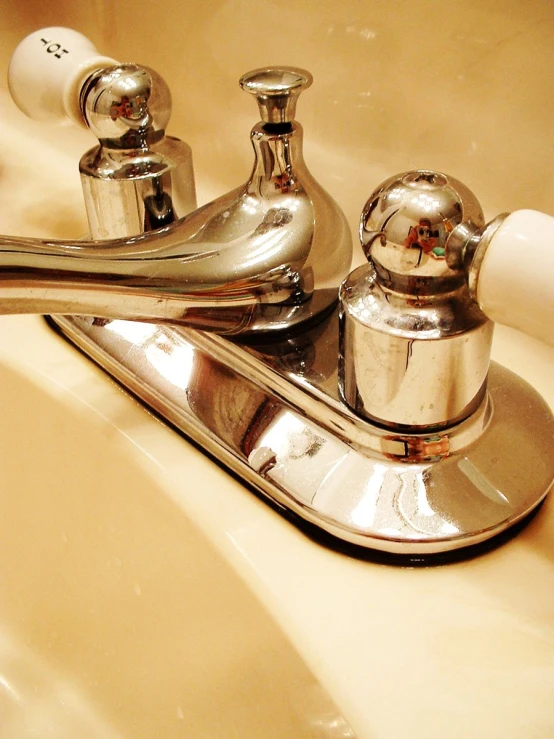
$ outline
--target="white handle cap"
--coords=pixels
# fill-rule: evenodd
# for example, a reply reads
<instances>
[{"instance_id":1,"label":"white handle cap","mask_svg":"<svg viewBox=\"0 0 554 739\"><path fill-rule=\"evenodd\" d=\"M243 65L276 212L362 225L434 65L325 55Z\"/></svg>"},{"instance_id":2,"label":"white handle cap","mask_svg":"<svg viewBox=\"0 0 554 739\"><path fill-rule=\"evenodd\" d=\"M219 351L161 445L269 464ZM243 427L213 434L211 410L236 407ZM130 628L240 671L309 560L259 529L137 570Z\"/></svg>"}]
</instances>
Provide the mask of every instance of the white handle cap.
<instances>
[{"instance_id":1,"label":"white handle cap","mask_svg":"<svg viewBox=\"0 0 554 739\"><path fill-rule=\"evenodd\" d=\"M476 289L477 300L484 313L493 320L510 326L554 345L554 217L532 210L519 210L508 215L493 235L486 249L479 270Z\"/></svg>"},{"instance_id":2,"label":"white handle cap","mask_svg":"<svg viewBox=\"0 0 554 739\"><path fill-rule=\"evenodd\" d=\"M81 34L71 29L60 27L51 27L38 30L28 36L18 45L11 59L8 72L8 83L11 94L18 107L29 117L39 120L64 120L68 118L76 123L84 125L80 107L80 97L81 89L87 78L97 70L117 64L115 60L100 54L90 40Z\"/></svg>"}]
</instances>

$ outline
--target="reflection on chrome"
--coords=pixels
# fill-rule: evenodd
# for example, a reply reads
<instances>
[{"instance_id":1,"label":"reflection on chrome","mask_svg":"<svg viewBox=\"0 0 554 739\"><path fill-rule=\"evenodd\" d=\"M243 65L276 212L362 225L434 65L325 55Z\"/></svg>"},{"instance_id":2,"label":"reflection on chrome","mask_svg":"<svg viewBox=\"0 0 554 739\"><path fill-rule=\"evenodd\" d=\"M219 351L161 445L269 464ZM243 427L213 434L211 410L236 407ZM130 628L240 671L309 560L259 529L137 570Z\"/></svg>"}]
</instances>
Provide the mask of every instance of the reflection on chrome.
<instances>
[{"instance_id":1,"label":"reflection on chrome","mask_svg":"<svg viewBox=\"0 0 554 739\"><path fill-rule=\"evenodd\" d=\"M141 344L145 342L156 335L156 326L152 324L119 320L114 320L106 323L107 330L133 343L137 343Z\"/></svg>"},{"instance_id":2,"label":"reflection on chrome","mask_svg":"<svg viewBox=\"0 0 554 739\"><path fill-rule=\"evenodd\" d=\"M154 371L158 372L166 380L181 389L186 389L189 383L194 359L192 348L186 344L172 345L167 336L160 333L155 325L137 322L114 320L105 324L105 328L113 334L135 345L140 345L144 351L145 359Z\"/></svg>"},{"instance_id":3,"label":"reflection on chrome","mask_svg":"<svg viewBox=\"0 0 554 739\"><path fill-rule=\"evenodd\" d=\"M509 507L510 502L506 496L487 479L485 475L480 471L470 459L463 457L458 464L459 468L484 495L492 501Z\"/></svg>"},{"instance_id":4,"label":"reflection on chrome","mask_svg":"<svg viewBox=\"0 0 554 739\"><path fill-rule=\"evenodd\" d=\"M367 482L359 501L350 514L352 523L359 527L364 527L372 526L375 521L379 498L387 470L387 467L383 464L376 463L374 466L373 474Z\"/></svg>"}]
</instances>

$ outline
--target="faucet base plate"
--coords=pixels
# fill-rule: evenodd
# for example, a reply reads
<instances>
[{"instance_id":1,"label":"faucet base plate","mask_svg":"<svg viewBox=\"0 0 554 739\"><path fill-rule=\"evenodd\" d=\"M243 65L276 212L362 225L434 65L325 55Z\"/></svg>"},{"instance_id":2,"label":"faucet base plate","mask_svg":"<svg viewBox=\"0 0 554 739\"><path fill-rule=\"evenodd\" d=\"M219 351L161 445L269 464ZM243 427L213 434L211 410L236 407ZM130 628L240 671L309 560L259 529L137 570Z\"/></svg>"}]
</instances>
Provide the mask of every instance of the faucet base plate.
<instances>
[{"instance_id":1,"label":"faucet base plate","mask_svg":"<svg viewBox=\"0 0 554 739\"><path fill-rule=\"evenodd\" d=\"M458 425L424 434L410 434L377 427L361 419L342 403L337 390L338 320L336 312L325 321L298 336L267 345L240 345L217 335L176 327L118 320L60 317L53 318L58 330L147 405L270 500L280 510L324 532L326 539L412 560L450 553L473 554L475 546L502 536L521 523L537 508L554 484L554 462L551 455L554 421L550 409L532 387L507 370L492 363L486 396L476 413Z\"/></svg>"}]
</instances>

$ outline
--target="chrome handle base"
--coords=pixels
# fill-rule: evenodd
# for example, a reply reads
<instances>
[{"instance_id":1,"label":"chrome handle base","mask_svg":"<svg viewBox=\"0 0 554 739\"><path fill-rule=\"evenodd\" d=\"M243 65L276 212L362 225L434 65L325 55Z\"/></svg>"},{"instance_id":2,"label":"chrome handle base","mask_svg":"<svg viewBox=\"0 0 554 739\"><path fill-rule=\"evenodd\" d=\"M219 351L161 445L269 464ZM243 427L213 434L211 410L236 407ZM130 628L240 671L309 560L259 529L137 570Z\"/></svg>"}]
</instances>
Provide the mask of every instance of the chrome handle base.
<instances>
[{"instance_id":1,"label":"chrome handle base","mask_svg":"<svg viewBox=\"0 0 554 739\"><path fill-rule=\"evenodd\" d=\"M303 160L303 130L299 123L289 120L286 126L272 127L262 121L251 128L250 137L254 152L253 170L247 182L196 210L191 155L187 146L164 135L170 111L170 96L164 81L154 71L128 64L100 70L86 82L82 103L84 117L101 144L82 158L80 168L92 241L45 241L0 236L0 313L40 312L176 323L233 335L279 334L327 313L336 304L339 287L351 264L352 236L344 215L330 195L314 180ZM291 117L299 92L311 83L311 75L301 70L280 67L255 71L243 77L245 89L255 94L262 110L276 109Z\"/></svg>"}]
</instances>

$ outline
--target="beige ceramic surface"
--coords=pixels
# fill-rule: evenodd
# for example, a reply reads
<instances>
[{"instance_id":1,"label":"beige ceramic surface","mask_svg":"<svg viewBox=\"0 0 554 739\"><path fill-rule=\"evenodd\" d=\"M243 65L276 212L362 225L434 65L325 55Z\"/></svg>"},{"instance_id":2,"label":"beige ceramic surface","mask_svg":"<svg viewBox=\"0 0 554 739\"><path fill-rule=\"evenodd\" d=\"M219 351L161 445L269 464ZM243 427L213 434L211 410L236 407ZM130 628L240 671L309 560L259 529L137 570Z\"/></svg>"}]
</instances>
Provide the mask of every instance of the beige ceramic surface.
<instances>
[{"instance_id":1,"label":"beige ceramic surface","mask_svg":"<svg viewBox=\"0 0 554 739\"><path fill-rule=\"evenodd\" d=\"M478 560L430 570L399 569L352 560L316 546L141 408L32 317L0 319L1 484L0 509L0 716L15 715L19 695L28 732L54 736L267 737L286 737L331 735L332 714L301 659L329 693L360 738L432 737L545 738L554 735L554 509L551 499L520 537ZM105 53L154 65L169 81L175 96L174 129L194 146L201 201L243 181L250 167L248 131L255 118L251 100L239 92L236 81L243 71L273 61L308 67L317 79L297 110L306 130L308 165L345 208L353 229L366 196L383 177L417 165L450 171L477 192L488 215L528 206L553 212L552 143L553 7L550 2L322 2L170 2L11 3L1 0L3 56L29 31L44 24L68 24L90 35ZM43 129L19 116L1 96L0 230L14 234L78 236L86 230L76 170L76 159L92 143L87 133ZM526 377L554 407L554 350L498 326L493 357ZM0 721L0 737L26 736ZM52 162L57 174L45 193L41 188ZM252 697L249 709L233 700L238 692ZM289 681L298 693L290 699L285 687ZM185 721L196 721L195 735Z\"/></svg>"}]
</instances>

